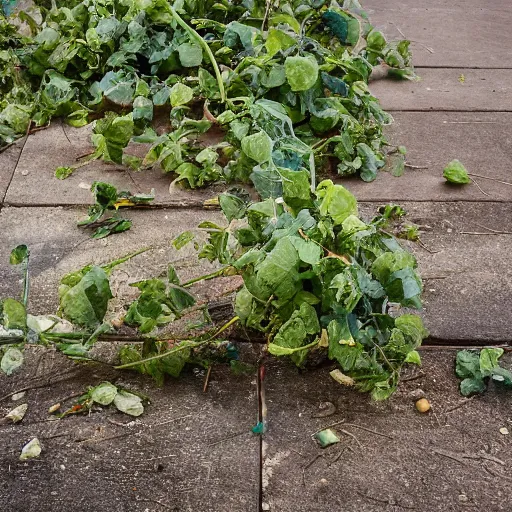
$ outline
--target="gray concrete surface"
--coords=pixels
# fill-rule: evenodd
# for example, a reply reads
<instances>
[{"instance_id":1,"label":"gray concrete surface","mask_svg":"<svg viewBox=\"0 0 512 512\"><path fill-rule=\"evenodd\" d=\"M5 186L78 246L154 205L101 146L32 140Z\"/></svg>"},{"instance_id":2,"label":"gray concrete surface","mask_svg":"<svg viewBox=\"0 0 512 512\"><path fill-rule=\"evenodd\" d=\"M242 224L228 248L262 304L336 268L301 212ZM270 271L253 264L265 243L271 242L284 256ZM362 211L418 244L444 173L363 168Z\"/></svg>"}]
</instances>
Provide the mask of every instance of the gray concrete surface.
<instances>
[{"instance_id":1,"label":"gray concrete surface","mask_svg":"<svg viewBox=\"0 0 512 512\"><path fill-rule=\"evenodd\" d=\"M415 66L432 67L512 68L512 56L510 52L510 32L509 27L512 22L512 4L507 0L455 0L448 2L441 0L434 0L424 3L413 0L367 0L361 3L369 14L372 24L385 33L388 38L396 40L406 38L411 40Z\"/></svg>"},{"instance_id":2,"label":"gray concrete surface","mask_svg":"<svg viewBox=\"0 0 512 512\"><path fill-rule=\"evenodd\" d=\"M97 180L109 182L121 190L127 190L133 193L149 193L151 189L155 190L155 204L162 204L179 207L190 206L201 206L205 200L213 197L225 188L215 187L198 191L192 191L180 186L169 187L175 176L165 174L159 169L134 172L122 166L96 161L78 169L66 180L57 180L54 175L56 167L75 165L77 157L90 153L93 149L89 138L91 127L74 129L57 120L48 129L37 132L29 137L17 166L10 186L5 198L5 203L12 205L82 205L93 202L90 186ZM143 149L150 146L134 145L133 154L144 155ZM4 155L0 155L0 165L3 165Z\"/></svg>"},{"instance_id":3,"label":"gray concrete surface","mask_svg":"<svg viewBox=\"0 0 512 512\"><path fill-rule=\"evenodd\" d=\"M512 138L510 130L503 128L512 125L512 113L483 112L479 113L421 112L397 112L393 114L395 121L385 132L391 145L404 145L407 149L407 162L420 168L406 168L403 177L396 178L389 172L380 172L375 182L368 184L357 178L340 181L362 201L401 201L405 200L428 201L512 201L512 185L507 186L492 179L512 183L512 169L510 163L512 151ZM442 175L444 167L453 159L461 160L469 172L488 177L489 179L473 177L483 192L474 184L456 187L447 185ZM389 164L385 169L391 170L395 157L390 157Z\"/></svg>"},{"instance_id":4,"label":"gray concrete surface","mask_svg":"<svg viewBox=\"0 0 512 512\"><path fill-rule=\"evenodd\" d=\"M448 69L425 68L417 70L421 81L400 81L378 80L370 84L370 90L380 101L384 109L391 111L428 111L432 110L445 111L474 112L485 111L512 111L512 69L492 70L458 68ZM458 79L464 74L464 84Z\"/></svg>"},{"instance_id":5,"label":"gray concrete surface","mask_svg":"<svg viewBox=\"0 0 512 512\"><path fill-rule=\"evenodd\" d=\"M409 510L440 512L474 510L509 511L512 490L502 481L512 460L509 439L498 430L509 424L511 399L509 393L492 390L470 401L463 401L458 390L458 381L453 372L454 352L422 352L422 372L414 369L403 377L417 378L402 383L397 393L384 403L373 402L366 396L341 386L328 376L329 367L299 373L290 365L275 363L268 366L265 384L268 410L269 430L264 436L263 495L264 510L284 512L321 512L334 510L348 512L394 512ZM313 433L337 423L333 428L341 442L322 450L312 438ZM428 414L420 415L413 406L417 392L430 400L433 410ZM322 412L321 405L330 402L335 408L335 413L323 418L313 417ZM510 366L510 357L505 364Z\"/></svg>"},{"instance_id":6,"label":"gray concrete surface","mask_svg":"<svg viewBox=\"0 0 512 512\"><path fill-rule=\"evenodd\" d=\"M41 347L26 350L26 364L22 372L9 378L0 375L0 396L22 387L33 386L22 400L28 404L28 411L21 424L0 426L0 510L18 512L67 512L71 510L78 512L138 512L168 510L176 511L257 512L259 495L260 441L250 430L257 420L257 396L254 376L235 376L227 367L216 366L211 373L207 392L203 392L205 373L185 371L180 379L169 379L162 388L157 388L151 380L128 372L117 372L102 366L83 366ZM135 418L119 413L110 407L96 408L88 415L76 415L57 420L46 413L49 407L60 400L64 411L74 403L70 396L82 393L91 385L96 385L107 380L133 391L145 394L150 400L142 416ZM35 436L39 438L43 451L38 459L22 462L18 460L21 447ZM0 399L1 416L21 402Z\"/></svg>"},{"instance_id":7,"label":"gray concrete surface","mask_svg":"<svg viewBox=\"0 0 512 512\"><path fill-rule=\"evenodd\" d=\"M25 139L23 139L3 151L0 155L0 205L2 204L6 193L11 181L18 161L22 150Z\"/></svg>"}]
</instances>

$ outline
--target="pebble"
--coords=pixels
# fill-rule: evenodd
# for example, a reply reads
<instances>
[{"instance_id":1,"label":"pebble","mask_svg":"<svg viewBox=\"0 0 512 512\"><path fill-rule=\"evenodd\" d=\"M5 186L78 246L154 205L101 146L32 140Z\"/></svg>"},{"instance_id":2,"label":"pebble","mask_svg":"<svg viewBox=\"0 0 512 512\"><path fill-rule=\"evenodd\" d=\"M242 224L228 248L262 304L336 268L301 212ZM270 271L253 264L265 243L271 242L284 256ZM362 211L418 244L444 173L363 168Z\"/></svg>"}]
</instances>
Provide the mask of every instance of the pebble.
<instances>
[{"instance_id":1,"label":"pebble","mask_svg":"<svg viewBox=\"0 0 512 512\"><path fill-rule=\"evenodd\" d=\"M509 434L509 430L505 427L503 427L499 429L499 432L503 435L507 435Z\"/></svg>"},{"instance_id":2,"label":"pebble","mask_svg":"<svg viewBox=\"0 0 512 512\"><path fill-rule=\"evenodd\" d=\"M410 394L411 399L416 400L418 400L425 397L425 394L423 390L419 388L410 392L409 396Z\"/></svg>"},{"instance_id":3,"label":"pebble","mask_svg":"<svg viewBox=\"0 0 512 512\"><path fill-rule=\"evenodd\" d=\"M29 171L27 170L22 170L21 173L22 176L27 176L29 173Z\"/></svg>"}]
</instances>

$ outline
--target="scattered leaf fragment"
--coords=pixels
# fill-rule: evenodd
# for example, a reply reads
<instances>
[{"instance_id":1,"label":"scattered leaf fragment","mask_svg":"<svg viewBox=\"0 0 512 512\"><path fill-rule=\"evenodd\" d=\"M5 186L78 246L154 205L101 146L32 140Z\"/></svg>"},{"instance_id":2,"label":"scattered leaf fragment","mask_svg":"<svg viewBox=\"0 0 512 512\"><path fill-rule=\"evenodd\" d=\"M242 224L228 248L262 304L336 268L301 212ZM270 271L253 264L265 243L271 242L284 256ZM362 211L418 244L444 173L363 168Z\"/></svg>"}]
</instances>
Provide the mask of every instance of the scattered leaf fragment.
<instances>
[{"instance_id":1,"label":"scattered leaf fragment","mask_svg":"<svg viewBox=\"0 0 512 512\"><path fill-rule=\"evenodd\" d=\"M499 432L503 435L507 435L509 434L509 430L505 427L503 427L499 429Z\"/></svg>"},{"instance_id":2,"label":"scattered leaf fragment","mask_svg":"<svg viewBox=\"0 0 512 512\"><path fill-rule=\"evenodd\" d=\"M21 454L19 458L22 461L38 457L41 452L41 448L39 440L35 438L30 441L24 446L23 446Z\"/></svg>"},{"instance_id":3,"label":"scattered leaf fragment","mask_svg":"<svg viewBox=\"0 0 512 512\"><path fill-rule=\"evenodd\" d=\"M340 442L340 439L332 429L327 429L316 433L314 436L317 441L322 448L325 448L333 444Z\"/></svg>"},{"instance_id":4,"label":"scattered leaf fragment","mask_svg":"<svg viewBox=\"0 0 512 512\"><path fill-rule=\"evenodd\" d=\"M470 183L470 179L466 169L462 163L458 159L453 160L444 168L443 175L447 182L455 184L465 184Z\"/></svg>"},{"instance_id":5,"label":"scattered leaf fragment","mask_svg":"<svg viewBox=\"0 0 512 512\"><path fill-rule=\"evenodd\" d=\"M11 398L13 401L17 401L21 399L26 395L26 391L21 391L23 392L15 393L14 396L13 394Z\"/></svg>"},{"instance_id":6,"label":"scattered leaf fragment","mask_svg":"<svg viewBox=\"0 0 512 512\"><path fill-rule=\"evenodd\" d=\"M19 349L15 348L9 348L4 354L0 362L0 367L3 372L9 376L23 364L24 359L23 354Z\"/></svg>"},{"instance_id":7,"label":"scattered leaf fragment","mask_svg":"<svg viewBox=\"0 0 512 512\"><path fill-rule=\"evenodd\" d=\"M416 403L416 408L420 413L424 413L428 412L431 408L431 406L429 402L426 398L420 398Z\"/></svg>"},{"instance_id":8,"label":"scattered leaf fragment","mask_svg":"<svg viewBox=\"0 0 512 512\"><path fill-rule=\"evenodd\" d=\"M18 406L9 412L5 417L5 418L10 420L14 423L18 423L22 420L26 413L28 408L28 404L25 403Z\"/></svg>"},{"instance_id":9,"label":"scattered leaf fragment","mask_svg":"<svg viewBox=\"0 0 512 512\"><path fill-rule=\"evenodd\" d=\"M52 414L56 412L60 409L61 405L60 403L57 403L49 407L48 412L50 414Z\"/></svg>"},{"instance_id":10,"label":"scattered leaf fragment","mask_svg":"<svg viewBox=\"0 0 512 512\"><path fill-rule=\"evenodd\" d=\"M332 378L337 382L340 384L347 386L354 386L355 382L352 378L342 373L339 369L335 369L329 373Z\"/></svg>"}]
</instances>

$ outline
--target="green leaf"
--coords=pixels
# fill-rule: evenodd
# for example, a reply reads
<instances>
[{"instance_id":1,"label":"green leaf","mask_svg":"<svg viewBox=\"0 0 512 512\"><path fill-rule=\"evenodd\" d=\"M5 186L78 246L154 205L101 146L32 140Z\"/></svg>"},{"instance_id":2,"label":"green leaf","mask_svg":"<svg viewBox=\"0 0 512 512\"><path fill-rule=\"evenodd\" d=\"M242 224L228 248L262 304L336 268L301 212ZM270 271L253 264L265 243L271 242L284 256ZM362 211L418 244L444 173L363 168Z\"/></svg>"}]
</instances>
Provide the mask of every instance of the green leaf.
<instances>
[{"instance_id":1,"label":"green leaf","mask_svg":"<svg viewBox=\"0 0 512 512\"><path fill-rule=\"evenodd\" d=\"M346 317L341 317L330 322L327 327L329 344L328 355L330 359L336 360L344 371L349 372L355 368L362 353L362 347L360 343L355 343L351 334Z\"/></svg>"},{"instance_id":2,"label":"green leaf","mask_svg":"<svg viewBox=\"0 0 512 512\"><path fill-rule=\"evenodd\" d=\"M407 343L414 348L418 348L421 344L424 338L428 336L428 332L424 327L421 317L410 314L405 314L395 318L395 327L399 329L403 334Z\"/></svg>"},{"instance_id":3,"label":"green leaf","mask_svg":"<svg viewBox=\"0 0 512 512\"><path fill-rule=\"evenodd\" d=\"M27 263L29 258L30 253L28 247L25 245L19 245L11 251L9 262L12 265L18 265L23 263Z\"/></svg>"},{"instance_id":4,"label":"green leaf","mask_svg":"<svg viewBox=\"0 0 512 512\"><path fill-rule=\"evenodd\" d=\"M117 409L122 412L131 416L137 417L141 415L144 411L141 398L138 396L123 390L118 390L113 402Z\"/></svg>"},{"instance_id":5,"label":"green leaf","mask_svg":"<svg viewBox=\"0 0 512 512\"><path fill-rule=\"evenodd\" d=\"M444 168L443 175L447 182L455 184L465 184L470 183L470 179L467 171L464 166L458 159L453 160Z\"/></svg>"},{"instance_id":6,"label":"green leaf","mask_svg":"<svg viewBox=\"0 0 512 512\"><path fill-rule=\"evenodd\" d=\"M63 283L59 288L60 308L64 317L76 325L92 329L96 328L104 319L109 301L113 296L110 289L108 276L103 268L96 266L92 266L74 286L69 286Z\"/></svg>"},{"instance_id":7,"label":"green leaf","mask_svg":"<svg viewBox=\"0 0 512 512\"><path fill-rule=\"evenodd\" d=\"M321 201L319 205L321 215L329 215L333 220L336 225L342 224L345 219L351 215L357 215L358 213L356 198L346 189L340 185L336 185L330 180L325 180L318 184L316 191L317 198Z\"/></svg>"},{"instance_id":8,"label":"green leaf","mask_svg":"<svg viewBox=\"0 0 512 512\"><path fill-rule=\"evenodd\" d=\"M273 56L280 51L285 50L291 47L297 43L296 39L280 29L270 28L268 32L267 38L265 42L265 46L267 50L269 56Z\"/></svg>"},{"instance_id":9,"label":"green leaf","mask_svg":"<svg viewBox=\"0 0 512 512\"><path fill-rule=\"evenodd\" d=\"M456 360L456 373L458 377L462 378L481 377L480 368L480 362L479 355L474 352L471 352L467 350L462 350L457 353Z\"/></svg>"},{"instance_id":10,"label":"green leaf","mask_svg":"<svg viewBox=\"0 0 512 512\"><path fill-rule=\"evenodd\" d=\"M116 396L118 391L117 387L109 382L103 382L97 386L92 389L91 393L91 397L93 401L102 405L107 405L111 404L114 400Z\"/></svg>"},{"instance_id":11,"label":"green leaf","mask_svg":"<svg viewBox=\"0 0 512 512\"><path fill-rule=\"evenodd\" d=\"M201 65L203 58L202 49L199 45L191 43L183 43L177 48L180 62L182 66L187 67L196 67Z\"/></svg>"},{"instance_id":12,"label":"green leaf","mask_svg":"<svg viewBox=\"0 0 512 512\"><path fill-rule=\"evenodd\" d=\"M295 236L291 236L290 240L294 246L298 253L299 257L302 262L307 263L311 265L315 265L320 260L322 256L323 250L319 245L310 240L306 240Z\"/></svg>"},{"instance_id":13,"label":"green leaf","mask_svg":"<svg viewBox=\"0 0 512 512\"><path fill-rule=\"evenodd\" d=\"M133 120L143 120L147 122L152 121L153 117L153 102L149 99L143 96L137 96L133 103Z\"/></svg>"},{"instance_id":14,"label":"green leaf","mask_svg":"<svg viewBox=\"0 0 512 512\"><path fill-rule=\"evenodd\" d=\"M270 354L277 356L283 356L292 355L298 352L308 350L318 345L318 341L315 341L310 344L295 348L284 347L273 343L269 343L267 348Z\"/></svg>"},{"instance_id":15,"label":"green leaf","mask_svg":"<svg viewBox=\"0 0 512 512\"><path fill-rule=\"evenodd\" d=\"M7 329L17 329L25 331L26 327L27 315L25 306L20 302L10 298L2 300L0 312L2 312L3 322L3 326Z\"/></svg>"},{"instance_id":16,"label":"green leaf","mask_svg":"<svg viewBox=\"0 0 512 512\"><path fill-rule=\"evenodd\" d=\"M486 386L482 378L471 377L473 378L466 378L460 382L460 390L461 394L465 396L469 396L475 394L484 392L486 390Z\"/></svg>"},{"instance_id":17,"label":"green leaf","mask_svg":"<svg viewBox=\"0 0 512 512\"><path fill-rule=\"evenodd\" d=\"M405 363L415 364L417 365L421 365L421 357L418 351L414 350L408 352L404 360Z\"/></svg>"},{"instance_id":18,"label":"green leaf","mask_svg":"<svg viewBox=\"0 0 512 512\"><path fill-rule=\"evenodd\" d=\"M8 376L9 376L15 371L23 364L24 358L23 353L19 349L15 348L8 348L5 352L0 362L0 367L3 372Z\"/></svg>"},{"instance_id":19,"label":"green leaf","mask_svg":"<svg viewBox=\"0 0 512 512\"><path fill-rule=\"evenodd\" d=\"M323 449L333 444L339 443L340 441L339 437L335 433L332 429L327 429L316 433L314 437L318 442Z\"/></svg>"},{"instance_id":20,"label":"green leaf","mask_svg":"<svg viewBox=\"0 0 512 512\"><path fill-rule=\"evenodd\" d=\"M504 351L502 348L485 348L480 351L480 356L479 360L480 370L483 377L487 377L492 375L494 369L499 366L499 358L503 355Z\"/></svg>"},{"instance_id":21,"label":"green leaf","mask_svg":"<svg viewBox=\"0 0 512 512\"><path fill-rule=\"evenodd\" d=\"M312 205L312 201L310 185L310 177L308 172L304 170L296 171L280 168L279 172L282 178L283 198L288 206L292 207L296 211L313 206Z\"/></svg>"},{"instance_id":22,"label":"green leaf","mask_svg":"<svg viewBox=\"0 0 512 512\"><path fill-rule=\"evenodd\" d=\"M322 19L329 29L342 43L354 46L356 45L359 39L360 26L358 20L337 8L332 8L322 13Z\"/></svg>"},{"instance_id":23,"label":"green leaf","mask_svg":"<svg viewBox=\"0 0 512 512\"><path fill-rule=\"evenodd\" d=\"M67 178L74 172L75 168L66 166L60 166L62 167L57 167L55 171L55 177L60 180L63 180Z\"/></svg>"},{"instance_id":24,"label":"green leaf","mask_svg":"<svg viewBox=\"0 0 512 512\"><path fill-rule=\"evenodd\" d=\"M179 82L178 81L170 90L170 100L172 107L184 105L190 102L194 98L193 90L189 87Z\"/></svg>"},{"instance_id":25,"label":"green leaf","mask_svg":"<svg viewBox=\"0 0 512 512\"><path fill-rule=\"evenodd\" d=\"M512 387L512 372L510 372L510 371L500 367L496 367L495 369L494 367L492 374L492 378L494 381L504 385L508 387Z\"/></svg>"},{"instance_id":26,"label":"green leaf","mask_svg":"<svg viewBox=\"0 0 512 512\"><path fill-rule=\"evenodd\" d=\"M267 133L261 130L260 132L244 137L241 142L242 150L248 157L261 164L271 160L272 148L273 144L271 139Z\"/></svg>"},{"instance_id":27,"label":"green leaf","mask_svg":"<svg viewBox=\"0 0 512 512\"><path fill-rule=\"evenodd\" d=\"M315 58L311 55L306 57L299 56L291 57L287 57L285 61L285 72L287 80L293 92L306 91L314 86L318 78L319 68L318 64Z\"/></svg>"},{"instance_id":28,"label":"green leaf","mask_svg":"<svg viewBox=\"0 0 512 512\"><path fill-rule=\"evenodd\" d=\"M195 238L194 232L190 231L185 231L176 237L172 242L173 246L178 250L179 250L185 246Z\"/></svg>"}]
</instances>

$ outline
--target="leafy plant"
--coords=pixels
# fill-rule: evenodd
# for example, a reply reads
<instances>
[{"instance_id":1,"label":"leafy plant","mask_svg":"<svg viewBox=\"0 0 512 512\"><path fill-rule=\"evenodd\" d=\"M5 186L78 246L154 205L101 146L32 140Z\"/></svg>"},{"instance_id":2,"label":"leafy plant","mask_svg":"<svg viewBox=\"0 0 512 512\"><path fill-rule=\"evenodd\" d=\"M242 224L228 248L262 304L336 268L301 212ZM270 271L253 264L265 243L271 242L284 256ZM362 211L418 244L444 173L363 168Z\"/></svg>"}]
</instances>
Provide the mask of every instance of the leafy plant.
<instances>
[{"instance_id":1,"label":"leafy plant","mask_svg":"<svg viewBox=\"0 0 512 512\"><path fill-rule=\"evenodd\" d=\"M456 159L452 161L444 168L443 175L447 182L454 184L465 184L470 183L470 179L467 171L464 166L460 161Z\"/></svg>"},{"instance_id":2,"label":"leafy plant","mask_svg":"<svg viewBox=\"0 0 512 512\"><path fill-rule=\"evenodd\" d=\"M96 228L91 237L97 239L103 238L111 234L124 232L130 228L132 224L131 220L126 219L117 215L118 208L132 207L146 205L154 200L154 191L152 190L151 194L138 194L132 195L131 192L124 191L118 192L116 188L110 184L102 182L94 182L91 188L96 203L89 208L88 217L82 221L78 222L78 226L83 227ZM114 217L102 218L108 210L115 210L116 214Z\"/></svg>"},{"instance_id":3,"label":"leafy plant","mask_svg":"<svg viewBox=\"0 0 512 512\"><path fill-rule=\"evenodd\" d=\"M505 351L501 348L485 348L478 353L475 351L462 350L457 353L456 364L456 375L463 380L460 383L460 390L462 395L467 396L484 392L487 386L487 381L491 379L498 384L508 387L512 387L512 373L508 370L500 366L499 360Z\"/></svg>"}]
</instances>

